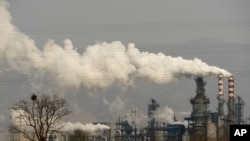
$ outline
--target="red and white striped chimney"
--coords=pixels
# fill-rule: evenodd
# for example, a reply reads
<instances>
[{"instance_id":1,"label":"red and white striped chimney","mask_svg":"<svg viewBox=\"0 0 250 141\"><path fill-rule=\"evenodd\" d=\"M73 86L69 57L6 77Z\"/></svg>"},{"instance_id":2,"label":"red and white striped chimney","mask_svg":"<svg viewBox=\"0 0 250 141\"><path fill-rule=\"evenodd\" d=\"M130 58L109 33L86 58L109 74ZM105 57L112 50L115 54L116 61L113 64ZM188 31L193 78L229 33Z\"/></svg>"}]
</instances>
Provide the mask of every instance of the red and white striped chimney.
<instances>
[{"instance_id":1,"label":"red and white striped chimney","mask_svg":"<svg viewBox=\"0 0 250 141\"><path fill-rule=\"evenodd\" d=\"M218 95L219 97L223 97L224 93L223 95L223 76L221 73L218 77Z\"/></svg>"},{"instance_id":2,"label":"red and white striped chimney","mask_svg":"<svg viewBox=\"0 0 250 141\"><path fill-rule=\"evenodd\" d=\"M234 99L234 77L232 76L231 75L228 79L228 89L229 99Z\"/></svg>"}]
</instances>

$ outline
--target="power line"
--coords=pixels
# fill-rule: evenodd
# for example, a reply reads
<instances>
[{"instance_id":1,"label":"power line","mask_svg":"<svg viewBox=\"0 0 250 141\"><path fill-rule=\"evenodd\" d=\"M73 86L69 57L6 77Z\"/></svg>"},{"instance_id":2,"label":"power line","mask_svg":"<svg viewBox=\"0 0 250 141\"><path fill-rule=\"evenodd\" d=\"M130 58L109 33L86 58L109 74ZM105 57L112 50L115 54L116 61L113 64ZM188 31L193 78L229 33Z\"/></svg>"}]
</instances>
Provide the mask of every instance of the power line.
<instances>
[{"instance_id":1,"label":"power line","mask_svg":"<svg viewBox=\"0 0 250 141\"><path fill-rule=\"evenodd\" d=\"M249 52L250 50L250 45L248 44L241 44L233 46L229 44L230 45L224 44L226 45L220 44L210 44L206 45L205 44L201 45L197 45L191 46L193 45L174 46L166 47L168 46L155 46L153 47L155 51L156 50L161 49L161 52L165 50L165 51L169 51L188 52L194 52L194 51L198 52L202 51L206 53L210 53L207 51L215 51L211 53L242 53ZM125 52L126 54L127 49L119 51L120 50L112 51L115 53L111 53L108 49L103 48L101 49L96 50L96 53L95 53L87 56L111 55L117 55L115 56L124 55ZM60 51L52 51L54 53L66 53L62 55L69 56L84 56L77 52L76 50L72 52L73 51L67 51L64 50ZM23 51L0 51L0 53L16 55L23 55L25 56L29 53L25 50ZM29 56L38 56L34 54L36 53L44 55L42 56L45 57L47 56L45 55L50 55L51 52L50 52L47 54L45 54L43 50L38 50L38 52L33 52L35 53ZM205 48L201 46L209 46L213 46L213 48ZM137 48L140 49L146 49L144 48ZM102 46L101 43L100 46ZM140 51L143 52L145 51Z\"/></svg>"},{"instance_id":2,"label":"power line","mask_svg":"<svg viewBox=\"0 0 250 141\"><path fill-rule=\"evenodd\" d=\"M81 82L106 81L110 81L115 83L118 82L124 82L133 80L142 81L151 81L149 80L153 77L142 76L138 77L131 77L127 80L120 80L116 78L111 78L113 77L108 75L110 74L106 74L105 77L106 78L95 78L95 79L80 77L75 78L77 77L64 76L64 77L59 79L57 78L42 78L38 79L30 78L6 78L9 80L0 79L0 85L29 85L30 83L35 84L39 84L47 82L68 82L66 83L75 82ZM246 71L240 71L238 72L233 74L236 78L243 77L250 77L250 72ZM179 77L179 74L178 76L165 74L157 74L155 78L159 78L159 76L161 80L168 79L172 77L175 78L175 77ZM185 77L185 75L182 75L182 77Z\"/></svg>"},{"instance_id":3,"label":"power line","mask_svg":"<svg viewBox=\"0 0 250 141\"><path fill-rule=\"evenodd\" d=\"M189 30L200 29L221 28L233 28L250 27L250 19L226 19L224 20L211 20L195 21L173 22L148 23L142 23L120 24L97 24L75 25L63 25L31 26L19 26L25 33L32 34L54 34L81 33L95 33L116 32L131 32L154 31L175 30ZM4 33L15 33L19 31L13 31L8 29L7 26L2 25L1 27L0 25L0 31Z\"/></svg>"}]
</instances>

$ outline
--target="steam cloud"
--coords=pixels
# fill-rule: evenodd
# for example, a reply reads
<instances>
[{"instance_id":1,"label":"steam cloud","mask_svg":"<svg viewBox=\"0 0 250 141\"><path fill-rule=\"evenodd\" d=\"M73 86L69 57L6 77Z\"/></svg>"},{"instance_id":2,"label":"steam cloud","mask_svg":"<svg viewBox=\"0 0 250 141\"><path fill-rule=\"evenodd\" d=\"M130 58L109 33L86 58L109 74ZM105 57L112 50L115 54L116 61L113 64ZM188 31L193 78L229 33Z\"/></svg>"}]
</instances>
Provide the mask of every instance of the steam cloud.
<instances>
[{"instance_id":1,"label":"steam cloud","mask_svg":"<svg viewBox=\"0 0 250 141\"><path fill-rule=\"evenodd\" d=\"M163 108L159 108L156 112L155 114L155 118L159 121L168 123L173 124L182 124L186 126L186 128L188 124L187 121L175 121L174 118L175 114L173 110L174 109L169 108L166 104ZM186 114L190 115L191 114L187 114L190 112L185 112L185 116ZM181 113L176 113L179 114L183 114Z\"/></svg>"},{"instance_id":2,"label":"steam cloud","mask_svg":"<svg viewBox=\"0 0 250 141\"><path fill-rule=\"evenodd\" d=\"M88 124L83 124L80 122L73 123L71 122L66 122L62 125L64 125L63 130L67 132L70 132L75 130L78 129L89 132L94 132L100 130L110 129L110 127L106 125L98 123L99 124L86 123Z\"/></svg>"},{"instance_id":3,"label":"steam cloud","mask_svg":"<svg viewBox=\"0 0 250 141\"><path fill-rule=\"evenodd\" d=\"M0 1L0 40L0 62L5 70L1 71L16 71L24 74L35 80L45 80L49 78L51 82L53 82L65 88L76 88L83 86L90 89L107 88L113 85L130 85L134 79L145 79L157 83L166 83L184 76L188 77L193 76L206 76L222 74L226 77L231 75L228 71L214 66L210 66L197 58L190 60L183 59L182 57L173 57L165 55L161 53L156 54L147 52L142 52L131 43L127 47L119 41L115 41L110 43L104 42L93 45L87 47L84 53L80 54L69 39L64 40L64 46L60 46L50 39L41 50L35 45L35 41L28 36L22 33L11 23L11 16L7 9L8 3L4 1Z\"/></svg>"},{"instance_id":4,"label":"steam cloud","mask_svg":"<svg viewBox=\"0 0 250 141\"><path fill-rule=\"evenodd\" d=\"M174 111L170 108L168 106L164 106L164 107L157 110L155 114L155 118L160 121L162 121L168 123L173 123L174 121Z\"/></svg>"},{"instance_id":5,"label":"steam cloud","mask_svg":"<svg viewBox=\"0 0 250 141\"><path fill-rule=\"evenodd\" d=\"M23 126L24 122L21 117L21 115L25 115L25 112L22 110L16 110L18 111L11 110L10 114L12 122L14 125L18 125L22 124Z\"/></svg>"},{"instance_id":6,"label":"steam cloud","mask_svg":"<svg viewBox=\"0 0 250 141\"><path fill-rule=\"evenodd\" d=\"M119 114L120 115L124 113L124 111L126 104L125 106L124 101L122 101L121 97L117 96L115 100L113 101L108 101L108 100L104 98L103 101L105 105L108 105L109 109L108 107L109 113L110 111L112 115L117 115L113 118L117 118Z\"/></svg>"},{"instance_id":7,"label":"steam cloud","mask_svg":"<svg viewBox=\"0 0 250 141\"><path fill-rule=\"evenodd\" d=\"M98 123L98 124L89 123L83 124L80 122L73 123L71 122L62 122L62 125L58 125L63 127L62 130L66 132L71 132L77 129L78 129L89 132L94 132L100 130L110 129L110 127L106 125ZM20 115L24 115L25 113L24 111L20 110L17 111L11 110L10 116L11 114L12 123L15 125L20 126L21 123L22 127L29 128L31 127L25 125L24 121L20 119Z\"/></svg>"}]
</instances>

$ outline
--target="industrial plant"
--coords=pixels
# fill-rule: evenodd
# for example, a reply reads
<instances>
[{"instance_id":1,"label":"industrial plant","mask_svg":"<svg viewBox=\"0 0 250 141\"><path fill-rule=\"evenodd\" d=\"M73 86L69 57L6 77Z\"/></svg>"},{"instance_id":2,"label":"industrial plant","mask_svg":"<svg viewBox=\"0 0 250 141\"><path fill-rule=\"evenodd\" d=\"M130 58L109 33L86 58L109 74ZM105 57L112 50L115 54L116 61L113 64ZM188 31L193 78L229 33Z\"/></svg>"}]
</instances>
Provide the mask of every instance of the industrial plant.
<instances>
[{"instance_id":1,"label":"industrial plant","mask_svg":"<svg viewBox=\"0 0 250 141\"><path fill-rule=\"evenodd\" d=\"M211 112L208 108L210 101L205 92L205 87L206 83L202 77L195 78L196 88L196 95L190 99L190 103L192 106L192 110L190 116L184 118L186 124L179 122L175 119L172 120L175 122L165 122L159 121L156 117L156 113L161 105L155 99L151 99L148 105L147 110L147 124L143 127L138 127L136 121L136 116L137 112L135 108L131 112L131 119L129 120L125 118L119 117L113 125L108 122L102 122L90 123L96 125L103 125L107 127L103 128L100 128L89 134L88 135L88 141L229 141L229 129L230 125L240 124L244 124L243 115L244 102L240 96L235 97L234 92L234 77L232 76L228 77L228 96L227 100L224 96L224 76L219 74L218 79L218 93L217 97L218 101L218 107L216 112ZM69 138L70 132L66 132L62 135L50 134L48 141L72 141ZM20 139L20 134L16 133L12 133L11 140L14 141L20 140L25 140L24 138ZM81 139L74 139L77 141L84 141ZM225 108L228 111L224 111Z\"/></svg>"},{"instance_id":2,"label":"industrial plant","mask_svg":"<svg viewBox=\"0 0 250 141\"><path fill-rule=\"evenodd\" d=\"M196 85L196 94L190 101L192 108L190 117L185 117L186 122L187 120L188 125L186 126L177 122L175 123L166 123L157 121L154 114L161 105L153 98L148 105L148 125L141 129L137 129L135 123L129 124L128 121L119 119L115 124L116 126L116 131L114 137L116 141L176 141L229 141L229 129L230 125L239 124L244 124L243 115L243 108L245 103L240 96L235 98L234 93L234 77L232 76L228 77L228 99L226 100L224 96L224 86L223 75L218 75L218 108L216 112L210 112L207 106L211 103L209 99L205 93L205 87L206 83L201 76L195 79ZM225 114L224 109L227 104L227 114Z\"/></svg>"}]
</instances>

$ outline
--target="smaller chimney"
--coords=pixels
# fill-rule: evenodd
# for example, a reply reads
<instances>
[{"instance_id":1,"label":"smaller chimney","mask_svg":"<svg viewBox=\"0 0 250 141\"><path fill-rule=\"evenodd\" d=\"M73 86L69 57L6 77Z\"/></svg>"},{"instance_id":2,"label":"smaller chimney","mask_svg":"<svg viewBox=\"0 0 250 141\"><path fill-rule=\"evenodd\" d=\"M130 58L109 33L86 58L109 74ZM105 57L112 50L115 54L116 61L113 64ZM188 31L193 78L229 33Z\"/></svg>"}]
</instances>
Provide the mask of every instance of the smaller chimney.
<instances>
[{"instance_id":1,"label":"smaller chimney","mask_svg":"<svg viewBox=\"0 0 250 141\"><path fill-rule=\"evenodd\" d=\"M232 76L231 75L228 79L228 90L229 98L230 100L234 99L234 77Z\"/></svg>"}]
</instances>

